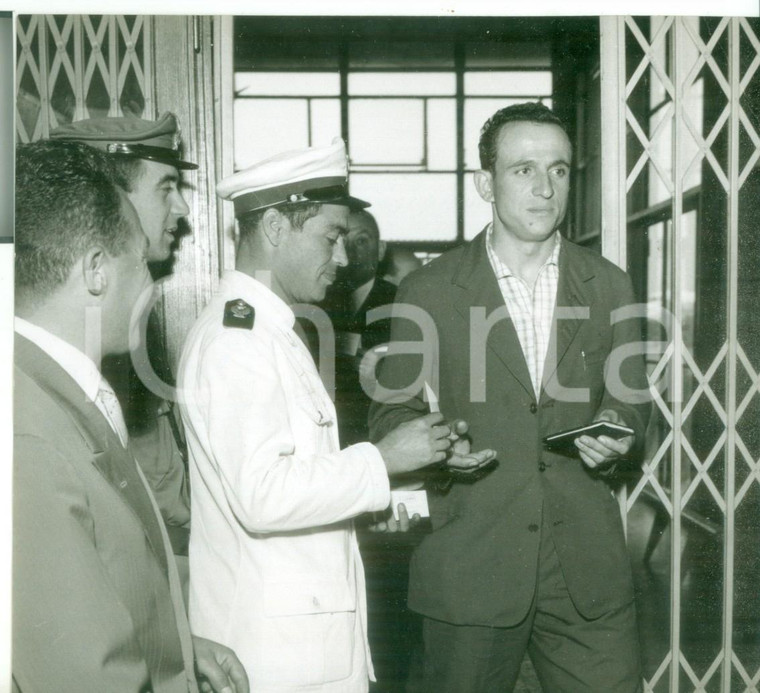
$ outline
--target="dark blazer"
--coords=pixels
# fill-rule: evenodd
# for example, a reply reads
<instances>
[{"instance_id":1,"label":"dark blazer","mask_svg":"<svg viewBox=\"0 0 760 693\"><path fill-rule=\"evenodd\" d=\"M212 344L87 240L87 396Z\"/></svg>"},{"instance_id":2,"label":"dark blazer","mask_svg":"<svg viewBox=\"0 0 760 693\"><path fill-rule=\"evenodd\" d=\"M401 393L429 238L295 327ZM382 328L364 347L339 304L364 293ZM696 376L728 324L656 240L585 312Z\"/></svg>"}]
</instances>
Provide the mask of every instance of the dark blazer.
<instances>
[{"instance_id":1,"label":"dark blazer","mask_svg":"<svg viewBox=\"0 0 760 693\"><path fill-rule=\"evenodd\" d=\"M370 400L362 388L359 377L359 360L365 351L390 341L390 317L367 323L367 313L376 308L393 304L397 289L395 285L378 277L356 313L351 309L351 292L344 291L338 296L333 295L332 302L327 308L335 330L355 333L360 335L360 350L356 358L342 354L336 354L335 393L335 403L339 426L340 442L342 447L366 441L369 435L367 422Z\"/></svg>"},{"instance_id":2,"label":"dark blazer","mask_svg":"<svg viewBox=\"0 0 760 693\"><path fill-rule=\"evenodd\" d=\"M21 691L55 691L59 693L91 691L183 693L198 691L193 672L192 646L177 576L159 515L138 473L134 457L125 449L100 412L71 378L53 359L31 342L17 334L15 342L14 425L13 678Z\"/></svg>"},{"instance_id":3,"label":"dark blazer","mask_svg":"<svg viewBox=\"0 0 760 693\"><path fill-rule=\"evenodd\" d=\"M595 253L563 240L559 261L558 306L588 308L588 319L561 319L548 353L556 351L556 369L548 365L540 398L537 402L518 338L487 257L484 231L475 240L446 254L409 276L398 289L397 304L411 304L427 311L436 325L439 350L427 354L428 371L421 373L421 355L390 355L383 363L379 379L384 388L408 389L408 395L371 405L370 432L375 441L402 422L428 411L419 389L424 378L438 391L441 410L448 419L462 418L469 422L473 450L496 449L498 465L488 474L471 483L456 480L446 492L428 493L433 532L422 541L412 560L409 606L425 615L452 623L504 627L518 624L528 613L535 590L542 507L547 517L573 603L589 619L633 600L632 580L618 505L605 475L589 471L578 458L545 451L540 440L548 434L591 422L600 410L613 407L636 432L637 443L643 440L649 409L645 395L637 398L605 387L604 362L614 348L642 339L636 319L610 324L611 311L634 302L630 280L625 273ZM626 358L620 369L623 381L631 388L646 392L646 377L641 357ZM392 341L421 341L421 330L413 320L393 318ZM504 317L493 325L479 348L477 336L485 332L471 326L500 309ZM566 388L589 388L585 401L563 401L557 394L557 383Z\"/></svg>"}]
</instances>

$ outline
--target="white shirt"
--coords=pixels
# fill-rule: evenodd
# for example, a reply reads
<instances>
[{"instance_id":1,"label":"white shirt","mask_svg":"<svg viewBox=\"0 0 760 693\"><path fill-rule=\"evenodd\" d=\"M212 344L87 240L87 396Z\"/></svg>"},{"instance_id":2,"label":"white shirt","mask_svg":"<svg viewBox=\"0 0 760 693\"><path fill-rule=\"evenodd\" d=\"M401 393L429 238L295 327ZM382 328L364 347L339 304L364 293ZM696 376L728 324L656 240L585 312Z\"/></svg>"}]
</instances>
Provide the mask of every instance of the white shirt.
<instances>
[{"instance_id":1,"label":"white shirt","mask_svg":"<svg viewBox=\"0 0 760 693\"><path fill-rule=\"evenodd\" d=\"M180 408L187 432L193 498L190 549L190 615L193 632L232 647L244 665L256 693L287 690L356 693L367 690L372 671L366 635L366 601L363 570L351 518L359 514L384 509L390 502L388 477L378 449L366 442L340 450L335 412L309 352L293 330L294 312L266 286L241 272L224 274L219 290L189 333L179 368ZM241 298L255 309L254 328L222 326L226 302Z\"/></svg>"},{"instance_id":2,"label":"white shirt","mask_svg":"<svg viewBox=\"0 0 760 693\"><path fill-rule=\"evenodd\" d=\"M83 391L87 399L96 405L125 447L127 442L126 427L121 409L115 395L93 361L84 353L69 343L37 325L17 316L14 320L15 331L42 349L65 370ZM109 398L108 405L104 400L102 395L104 391Z\"/></svg>"},{"instance_id":3,"label":"white shirt","mask_svg":"<svg viewBox=\"0 0 760 693\"><path fill-rule=\"evenodd\" d=\"M558 285L558 262L561 240L561 235L555 231L555 243L551 254L539 270L533 288L512 272L508 266L500 260L493 246L493 224L487 231L486 245L488 257L517 334L530 375L536 397L540 395L544 366L550 338Z\"/></svg>"}]
</instances>

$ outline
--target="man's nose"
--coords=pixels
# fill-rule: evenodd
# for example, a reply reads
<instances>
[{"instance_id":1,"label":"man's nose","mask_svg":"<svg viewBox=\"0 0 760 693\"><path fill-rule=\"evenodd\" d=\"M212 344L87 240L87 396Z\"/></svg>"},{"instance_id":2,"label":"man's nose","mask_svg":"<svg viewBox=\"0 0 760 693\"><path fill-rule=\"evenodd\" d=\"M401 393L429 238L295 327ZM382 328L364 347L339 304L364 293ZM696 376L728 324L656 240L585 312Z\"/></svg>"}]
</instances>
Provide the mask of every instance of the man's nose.
<instances>
[{"instance_id":1,"label":"man's nose","mask_svg":"<svg viewBox=\"0 0 760 693\"><path fill-rule=\"evenodd\" d=\"M334 247L333 254L333 260L338 266L343 267L348 266L348 259L344 237L340 235Z\"/></svg>"},{"instance_id":2,"label":"man's nose","mask_svg":"<svg viewBox=\"0 0 760 693\"><path fill-rule=\"evenodd\" d=\"M554 196L554 188L550 177L548 173L538 173L534 179L533 192L534 195L543 197L548 199Z\"/></svg>"},{"instance_id":3,"label":"man's nose","mask_svg":"<svg viewBox=\"0 0 760 693\"><path fill-rule=\"evenodd\" d=\"M178 189L173 192L172 207L172 213L179 218L187 216L190 210L182 194Z\"/></svg>"}]
</instances>

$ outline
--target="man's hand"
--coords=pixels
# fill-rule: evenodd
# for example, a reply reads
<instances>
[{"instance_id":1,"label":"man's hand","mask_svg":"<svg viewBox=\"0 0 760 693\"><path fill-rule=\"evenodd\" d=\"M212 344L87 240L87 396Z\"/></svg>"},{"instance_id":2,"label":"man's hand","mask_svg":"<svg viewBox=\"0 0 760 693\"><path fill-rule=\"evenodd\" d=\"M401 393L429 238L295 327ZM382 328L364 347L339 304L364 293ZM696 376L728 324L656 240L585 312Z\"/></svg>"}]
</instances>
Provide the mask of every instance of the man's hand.
<instances>
[{"instance_id":1,"label":"man's hand","mask_svg":"<svg viewBox=\"0 0 760 693\"><path fill-rule=\"evenodd\" d=\"M443 420L441 413L431 413L401 424L377 443L377 447L383 458L389 475L411 472L445 459L447 450L451 447L450 428Z\"/></svg>"},{"instance_id":2,"label":"man's hand","mask_svg":"<svg viewBox=\"0 0 760 693\"><path fill-rule=\"evenodd\" d=\"M464 437L470 427L466 421L459 419L450 424L451 432L449 438L453 442L446 459L446 463L449 468L464 473L474 472L488 464L495 458L496 454L494 450L487 449L476 452L471 452L471 446L469 438Z\"/></svg>"},{"instance_id":3,"label":"man's hand","mask_svg":"<svg viewBox=\"0 0 760 693\"><path fill-rule=\"evenodd\" d=\"M593 469L606 466L628 453L634 442L634 436L627 436L618 440L605 436L593 437L585 435L577 438L574 442L580 453L581 459L588 468ZM605 421L623 425L627 425L617 411L610 409L605 409L599 415L595 421Z\"/></svg>"},{"instance_id":4,"label":"man's hand","mask_svg":"<svg viewBox=\"0 0 760 693\"><path fill-rule=\"evenodd\" d=\"M232 650L216 642L196 636L192 636L196 667L199 678L200 689L202 693L249 693L250 689L247 675L236 655Z\"/></svg>"},{"instance_id":5,"label":"man's hand","mask_svg":"<svg viewBox=\"0 0 760 693\"><path fill-rule=\"evenodd\" d=\"M396 520L390 507L383 514L384 518L381 520L369 525L369 530L373 532L384 533L404 533L415 527L420 522L421 518L419 514L414 514L410 520L406 507L403 503L399 503L398 508L398 520Z\"/></svg>"}]
</instances>

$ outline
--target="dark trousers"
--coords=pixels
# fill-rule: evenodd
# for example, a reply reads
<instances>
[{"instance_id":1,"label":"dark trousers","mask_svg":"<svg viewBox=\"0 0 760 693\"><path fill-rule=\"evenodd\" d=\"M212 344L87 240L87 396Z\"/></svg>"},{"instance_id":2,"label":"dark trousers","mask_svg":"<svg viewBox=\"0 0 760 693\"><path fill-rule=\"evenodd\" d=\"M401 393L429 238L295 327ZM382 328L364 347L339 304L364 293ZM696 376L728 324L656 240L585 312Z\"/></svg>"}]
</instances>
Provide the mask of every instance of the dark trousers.
<instances>
[{"instance_id":1,"label":"dark trousers","mask_svg":"<svg viewBox=\"0 0 760 693\"><path fill-rule=\"evenodd\" d=\"M529 654L545 693L639 693L642 689L642 675L635 607L632 603L592 620L585 619L576 610L569 595L551 534L544 522L541 540L536 596L526 619L515 627L501 628L455 625L426 618L423 627L425 653L424 686L425 693L505 693L513 691L525 652Z\"/></svg>"}]
</instances>

